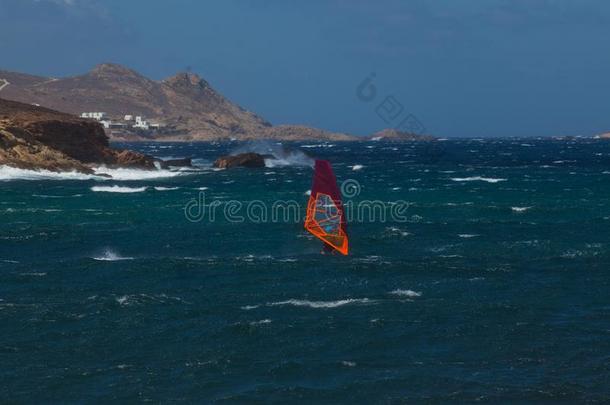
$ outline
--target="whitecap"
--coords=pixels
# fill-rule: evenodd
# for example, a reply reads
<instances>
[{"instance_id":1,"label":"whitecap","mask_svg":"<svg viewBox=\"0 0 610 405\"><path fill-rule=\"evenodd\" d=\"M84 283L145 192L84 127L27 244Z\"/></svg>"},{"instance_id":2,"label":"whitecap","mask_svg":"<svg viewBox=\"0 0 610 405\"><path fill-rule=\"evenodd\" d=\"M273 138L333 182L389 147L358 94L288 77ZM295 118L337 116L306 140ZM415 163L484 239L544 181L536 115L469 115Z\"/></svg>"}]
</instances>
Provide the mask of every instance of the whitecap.
<instances>
[{"instance_id":1,"label":"whitecap","mask_svg":"<svg viewBox=\"0 0 610 405\"><path fill-rule=\"evenodd\" d=\"M507 179L501 178L490 178L478 176L472 176L474 177L458 178L451 178L452 181L459 182L481 181L491 183L496 183L500 182L507 181Z\"/></svg>"},{"instance_id":2,"label":"whitecap","mask_svg":"<svg viewBox=\"0 0 610 405\"><path fill-rule=\"evenodd\" d=\"M529 207L511 207L511 211L519 213L524 212L532 208L531 206Z\"/></svg>"},{"instance_id":3,"label":"whitecap","mask_svg":"<svg viewBox=\"0 0 610 405\"><path fill-rule=\"evenodd\" d=\"M85 174L77 171L61 172L57 172L46 170L33 170L21 169L2 165L0 168L0 181L21 180L82 180L101 179L101 177L90 174Z\"/></svg>"},{"instance_id":4,"label":"whitecap","mask_svg":"<svg viewBox=\"0 0 610 405\"><path fill-rule=\"evenodd\" d=\"M130 295L126 295L115 297L115 301L122 306L135 305L142 305L150 303L158 303L163 304L174 303L178 302L179 303L190 304L189 302L185 301L178 297L169 296L165 294L157 294L153 295L143 294L134 294Z\"/></svg>"},{"instance_id":5,"label":"whitecap","mask_svg":"<svg viewBox=\"0 0 610 405\"><path fill-rule=\"evenodd\" d=\"M115 185L113 186L94 186L90 189L95 192L101 192L122 193L135 193L144 192L148 187L127 187Z\"/></svg>"},{"instance_id":6,"label":"whitecap","mask_svg":"<svg viewBox=\"0 0 610 405\"><path fill-rule=\"evenodd\" d=\"M389 233L399 235L404 237L410 235L410 233L406 231L401 230L400 228L394 227L387 227L386 230Z\"/></svg>"},{"instance_id":7,"label":"whitecap","mask_svg":"<svg viewBox=\"0 0 610 405\"><path fill-rule=\"evenodd\" d=\"M128 305L129 303L130 297L125 295L125 296L118 297L115 299L117 303L118 303L121 305Z\"/></svg>"},{"instance_id":8,"label":"whitecap","mask_svg":"<svg viewBox=\"0 0 610 405\"><path fill-rule=\"evenodd\" d=\"M107 175L111 176L111 180L122 181L145 180L150 180L175 177L188 175L193 172L176 171L163 169L161 170L150 170L127 168L108 168L104 166L94 167L93 169L97 175ZM99 176L94 176L95 179L100 180ZM108 178L103 178L101 179L105 180Z\"/></svg>"},{"instance_id":9,"label":"whitecap","mask_svg":"<svg viewBox=\"0 0 610 405\"><path fill-rule=\"evenodd\" d=\"M116 261L129 260L133 260L133 257L123 257L109 249L106 249L102 254L102 255L92 257L92 259L99 261Z\"/></svg>"},{"instance_id":10,"label":"whitecap","mask_svg":"<svg viewBox=\"0 0 610 405\"><path fill-rule=\"evenodd\" d=\"M412 298L420 297L422 294L421 292L417 292L412 290L407 290L397 289L388 293L394 295L398 296L402 296Z\"/></svg>"},{"instance_id":11,"label":"whitecap","mask_svg":"<svg viewBox=\"0 0 610 405\"><path fill-rule=\"evenodd\" d=\"M353 171L357 171L362 169L365 167L362 165L359 164L351 166Z\"/></svg>"},{"instance_id":12,"label":"whitecap","mask_svg":"<svg viewBox=\"0 0 610 405\"><path fill-rule=\"evenodd\" d=\"M165 170L150 170L123 168L117 168L113 169L102 166L92 168L94 174L87 174L76 171L70 171L58 172L47 170L35 170L21 169L3 165L0 165L0 181L21 180L96 180L100 181L115 180L119 181L140 180L145 180L176 177L189 174L189 172Z\"/></svg>"},{"instance_id":13,"label":"whitecap","mask_svg":"<svg viewBox=\"0 0 610 405\"><path fill-rule=\"evenodd\" d=\"M155 190L160 191L170 191L177 190L180 188L178 187L165 187L159 186L161 187L154 187Z\"/></svg>"},{"instance_id":14,"label":"whitecap","mask_svg":"<svg viewBox=\"0 0 610 405\"><path fill-rule=\"evenodd\" d=\"M474 234L459 234L458 236L461 238L473 238L478 236L480 235Z\"/></svg>"},{"instance_id":15,"label":"whitecap","mask_svg":"<svg viewBox=\"0 0 610 405\"><path fill-rule=\"evenodd\" d=\"M250 325L253 326L267 324L269 324L273 322L269 319L262 319L264 320L250 322Z\"/></svg>"},{"instance_id":16,"label":"whitecap","mask_svg":"<svg viewBox=\"0 0 610 405\"><path fill-rule=\"evenodd\" d=\"M363 298L361 299L347 299L332 301L311 301L307 300L291 299L284 301L269 303L266 305L271 306L284 306L288 305L293 306L302 306L317 309L324 309L335 308L346 305L351 304L367 304L375 302L367 298Z\"/></svg>"}]
</instances>

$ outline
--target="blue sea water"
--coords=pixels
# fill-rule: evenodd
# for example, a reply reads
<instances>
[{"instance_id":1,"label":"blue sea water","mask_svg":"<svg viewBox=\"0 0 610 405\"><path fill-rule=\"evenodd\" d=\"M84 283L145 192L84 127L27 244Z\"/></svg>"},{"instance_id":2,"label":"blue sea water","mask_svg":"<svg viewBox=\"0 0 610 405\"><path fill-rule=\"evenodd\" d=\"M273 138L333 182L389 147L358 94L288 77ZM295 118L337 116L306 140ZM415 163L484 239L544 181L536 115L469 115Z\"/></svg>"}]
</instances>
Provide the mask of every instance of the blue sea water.
<instances>
[{"instance_id":1,"label":"blue sea water","mask_svg":"<svg viewBox=\"0 0 610 405\"><path fill-rule=\"evenodd\" d=\"M192 222L185 217L185 205L204 197L205 204L260 201L268 206L279 200L299 202L304 216L313 170L303 165L278 165L262 169L211 170L210 164L216 157L237 148L238 144L135 144L127 146L161 157L194 156L199 166L196 170L155 173L114 172L116 180L72 175L39 176L0 167L0 402L37 403L169 401L246 403L251 402L301 403L504 402L569 402L610 401L610 143L593 140L470 140L410 144L352 143L291 144L312 156L331 160L339 181L356 180L360 191L349 201L409 202L405 221L352 221L349 225L351 253L349 257L320 255L321 245L306 233L300 221L228 221L222 214Z\"/></svg>"}]
</instances>

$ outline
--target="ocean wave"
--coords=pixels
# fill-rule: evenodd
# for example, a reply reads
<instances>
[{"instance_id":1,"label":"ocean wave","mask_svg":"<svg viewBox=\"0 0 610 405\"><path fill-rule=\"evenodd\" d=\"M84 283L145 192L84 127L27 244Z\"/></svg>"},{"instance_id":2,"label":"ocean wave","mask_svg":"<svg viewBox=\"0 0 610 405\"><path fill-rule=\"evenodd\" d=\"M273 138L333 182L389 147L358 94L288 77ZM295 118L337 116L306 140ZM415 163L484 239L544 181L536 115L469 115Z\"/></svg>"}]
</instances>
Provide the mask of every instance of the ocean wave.
<instances>
[{"instance_id":1,"label":"ocean wave","mask_svg":"<svg viewBox=\"0 0 610 405\"><path fill-rule=\"evenodd\" d=\"M146 191L147 187L128 187L115 185L113 186L94 186L90 189L95 192L101 192L122 193L137 193Z\"/></svg>"},{"instance_id":2,"label":"ocean wave","mask_svg":"<svg viewBox=\"0 0 610 405\"><path fill-rule=\"evenodd\" d=\"M406 297L413 298L419 297L423 294L421 292L417 292L412 290L407 290L397 289L395 290L390 292L389 294Z\"/></svg>"},{"instance_id":3,"label":"ocean wave","mask_svg":"<svg viewBox=\"0 0 610 405\"><path fill-rule=\"evenodd\" d=\"M75 171L56 172L47 170L35 170L21 169L3 165L0 165L0 181L25 180L92 180L103 181L112 180L121 181L144 180L149 180L189 175L192 171L187 172L183 171L163 170L150 170L121 168L113 169L103 166L91 168L95 174L87 174Z\"/></svg>"},{"instance_id":4,"label":"ocean wave","mask_svg":"<svg viewBox=\"0 0 610 405\"><path fill-rule=\"evenodd\" d=\"M147 295L149 294L132 294L130 295L115 296L115 300L119 305L123 306L142 305L148 303L159 303L163 304L168 303L178 303L191 304L178 297L170 296L163 294Z\"/></svg>"},{"instance_id":5,"label":"ocean wave","mask_svg":"<svg viewBox=\"0 0 610 405\"><path fill-rule=\"evenodd\" d=\"M532 208L531 206L527 207L511 207L511 210L514 212L521 213L526 211Z\"/></svg>"},{"instance_id":6,"label":"ocean wave","mask_svg":"<svg viewBox=\"0 0 610 405\"><path fill-rule=\"evenodd\" d=\"M375 302L367 298L363 298L359 299L347 299L332 301L312 301L306 300L292 299L284 301L269 303L266 305L271 306L284 306L288 305L292 306L307 307L317 309L327 309L340 307L345 305L354 304L369 304Z\"/></svg>"},{"instance_id":7,"label":"ocean wave","mask_svg":"<svg viewBox=\"0 0 610 405\"><path fill-rule=\"evenodd\" d=\"M121 256L112 250L106 249L101 255L97 256L93 256L92 259L99 261L115 261L132 260L135 258L131 257L127 257Z\"/></svg>"},{"instance_id":8,"label":"ocean wave","mask_svg":"<svg viewBox=\"0 0 610 405\"><path fill-rule=\"evenodd\" d=\"M273 323L272 322L272 320L268 319L262 319L264 320L255 321L248 323L252 326L267 324Z\"/></svg>"},{"instance_id":9,"label":"ocean wave","mask_svg":"<svg viewBox=\"0 0 610 405\"><path fill-rule=\"evenodd\" d=\"M500 182L507 181L507 179L501 178L490 178L478 176L472 176L474 177L458 178L451 178L452 181L458 182L462 182L481 181L491 183L496 183Z\"/></svg>"},{"instance_id":10,"label":"ocean wave","mask_svg":"<svg viewBox=\"0 0 610 405\"><path fill-rule=\"evenodd\" d=\"M308 145L301 145L301 147L306 148L319 148L324 147L331 148L337 146L333 144L310 144Z\"/></svg>"},{"instance_id":11,"label":"ocean wave","mask_svg":"<svg viewBox=\"0 0 610 405\"><path fill-rule=\"evenodd\" d=\"M477 237L480 235L474 234L459 234L458 236L461 238L472 238Z\"/></svg>"},{"instance_id":12,"label":"ocean wave","mask_svg":"<svg viewBox=\"0 0 610 405\"><path fill-rule=\"evenodd\" d=\"M360 164L355 164L357 165L353 165L352 168L353 171L357 171L363 169L364 167L364 166Z\"/></svg>"},{"instance_id":13,"label":"ocean wave","mask_svg":"<svg viewBox=\"0 0 610 405\"><path fill-rule=\"evenodd\" d=\"M312 161L309 157L304 154L292 154L282 158L271 158L265 159L265 165L267 168L271 168L291 166L312 166Z\"/></svg>"},{"instance_id":14,"label":"ocean wave","mask_svg":"<svg viewBox=\"0 0 610 405\"><path fill-rule=\"evenodd\" d=\"M46 170L33 170L21 169L2 165L0 168L0 181L23 180L84 180L101 179L101 177L89 174L86 174L75 171L63 172L57 172Z\"/></svg>"},{"instance_id":15,"label":"ocean wave","mask_svg":"<svg viewBox=\"0 0 610 405\"><path fill-rule=\"evenodd\" d=\"M143 180L148 180L165 178L169 178L188 175L190 172L177 171L171 170L146 170L138 169L120 168L112 169L102 166L94 168L93 169L97 175L107 175L111 176L112 180L122 181Z\"/></svg>"},{"instance_id":16,"label":"ocean wave","mask_svg":"<svg viewBox=\"0 0 610 405\"><path fill-rule=\"evenodd\" d=\"M408 236L411 234L409 232L399 229L401 228L393 227L387 227L386 229L386 233L392 235L396 235L404 237Z\"/></svg>"},{"instance_id":17,"label":"ocean wave","mask_svg":"<svg viewBox=\"0 0 610 405\"><path fill-rule=\"evenodd\" d=\"M180 188L178 187L163 187L159 186L158 188L157 186L153 188L158 191L172 191L177 190Z\"/></svg>"},{"instance_id":18,"label":"ocean wave","mask_svg":"<svg viewBox=\"0 0 610 405\"><path fill-rule=\"evenodd\" d=\"M83 196L82 194L78 194L61 196L50 195L36 194L32 194L32 197L49 199L53 199L70 198L82 197Z\"/></svg>"}]
</instances>

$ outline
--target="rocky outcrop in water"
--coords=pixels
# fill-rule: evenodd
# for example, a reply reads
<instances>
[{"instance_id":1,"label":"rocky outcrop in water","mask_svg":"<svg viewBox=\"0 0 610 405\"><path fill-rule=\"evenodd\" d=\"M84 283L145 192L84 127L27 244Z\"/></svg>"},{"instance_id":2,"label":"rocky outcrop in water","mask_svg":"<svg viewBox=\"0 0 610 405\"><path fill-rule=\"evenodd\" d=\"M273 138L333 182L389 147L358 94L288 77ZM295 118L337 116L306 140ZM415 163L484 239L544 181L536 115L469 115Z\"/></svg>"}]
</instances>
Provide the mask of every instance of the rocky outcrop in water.
<instances>
[{"instance_id":1,"label":"rocky outcrop in water","mask_svg":"<svg viewBox=\"0 0 610 405\"><path fill-rule=\"evenodd\" d=\"M374 140L379 140L393 142L400 142L423 141L433 141L437 139L434 136L422 134L416 134L408 132L405 132L394 129L385 129L378 132L368 138Z\"/></svg>"},{"instance_id":2,"label":"rocky outcrop in water","mask_svg":"<svg viewBox=\"0 0 610 405\"><path fill-rule=\"evenodd\" d=\"M132 151L111 148L103 128L99 123L40 107L7 100L0 99L0 164L27 169L42 169L56 171L68 171L73 170L86 173L92 173L90 166L101 165L112 167L128 167L144 169L155 169L155 161L153 157Z\"/></svg>"},{"instance_id":3,"label":"rocky outcrop in water","mask_svg":"<svg viewBox=\"0 0 610 405\"><path fill-rule=\"evenodd\" d=\"M265 157L257 153L249 152L240 154L227 156L223 156L217 159L214 163L214 167L219 168L227 169L237 167L258 168L265 167Z\"/></svg>"}]
</instances>

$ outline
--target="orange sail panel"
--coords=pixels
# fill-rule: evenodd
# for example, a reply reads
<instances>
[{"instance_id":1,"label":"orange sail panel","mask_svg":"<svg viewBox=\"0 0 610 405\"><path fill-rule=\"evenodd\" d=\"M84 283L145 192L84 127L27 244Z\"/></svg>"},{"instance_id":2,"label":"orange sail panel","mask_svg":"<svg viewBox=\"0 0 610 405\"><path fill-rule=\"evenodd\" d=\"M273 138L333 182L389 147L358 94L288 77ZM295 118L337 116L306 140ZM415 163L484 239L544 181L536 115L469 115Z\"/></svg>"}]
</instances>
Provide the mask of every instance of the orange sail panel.
<instances>
[{"instance_id":1,"label":"orange sail panel","mask_svg":"<svg viewBox=\"0 0 610 405\"><path fill-rule=\"evenodd\" d=\"M328 161L320 160L316 160L310 199L308 203L307 212L305 223L305 229L318 238L323 241L326 247L334 249L344 255L348 255L348 236L346 230L346 222L340 192L331 166Z\"/></svg>"}]
</instances>

